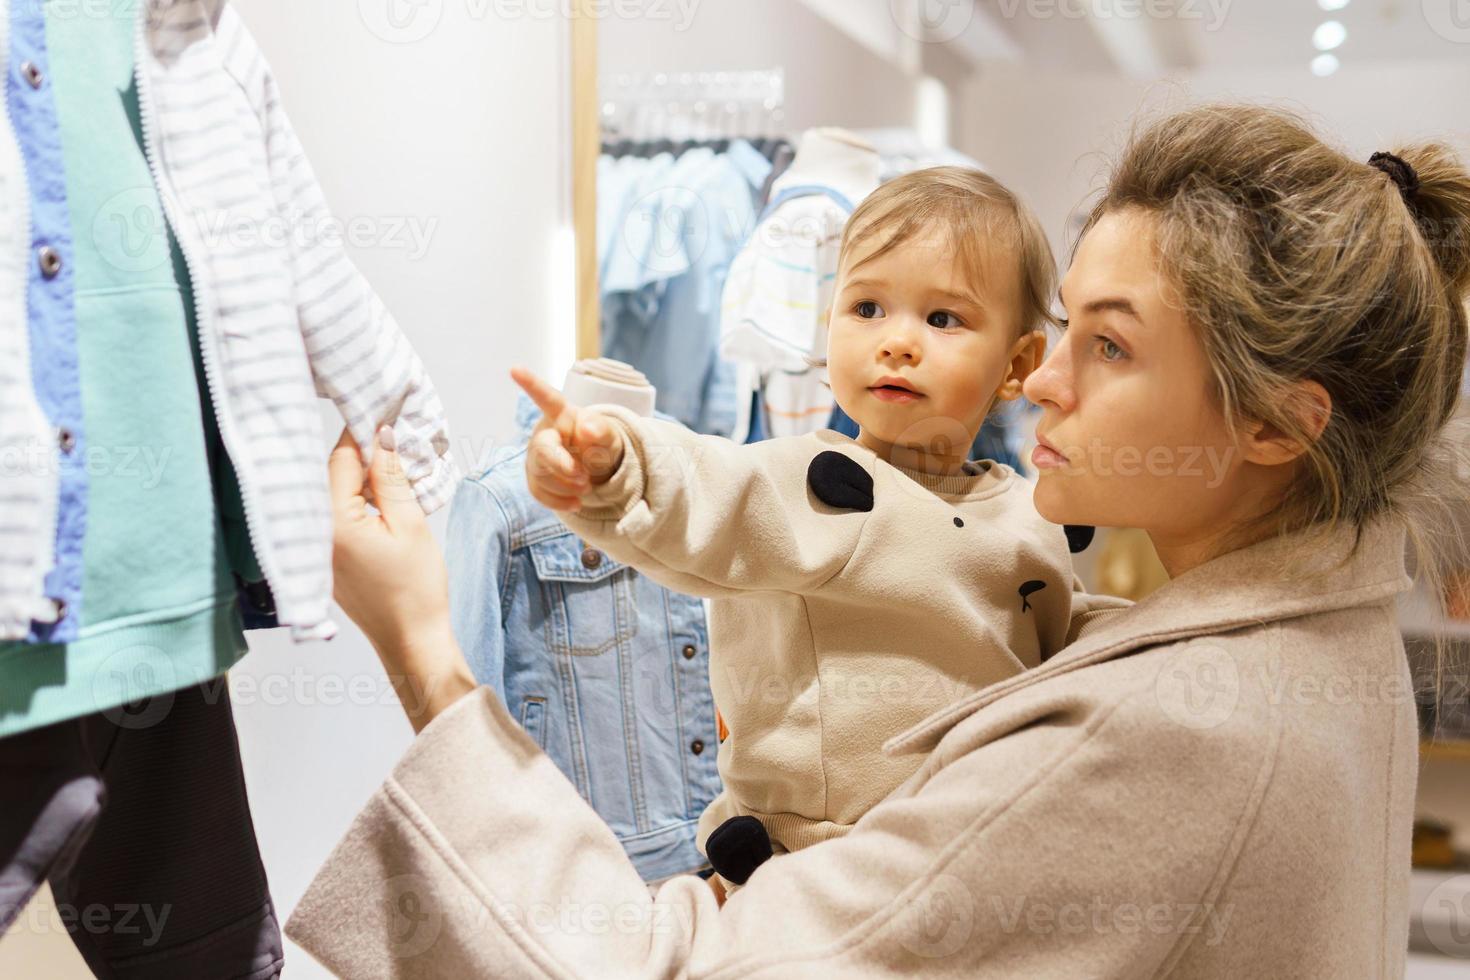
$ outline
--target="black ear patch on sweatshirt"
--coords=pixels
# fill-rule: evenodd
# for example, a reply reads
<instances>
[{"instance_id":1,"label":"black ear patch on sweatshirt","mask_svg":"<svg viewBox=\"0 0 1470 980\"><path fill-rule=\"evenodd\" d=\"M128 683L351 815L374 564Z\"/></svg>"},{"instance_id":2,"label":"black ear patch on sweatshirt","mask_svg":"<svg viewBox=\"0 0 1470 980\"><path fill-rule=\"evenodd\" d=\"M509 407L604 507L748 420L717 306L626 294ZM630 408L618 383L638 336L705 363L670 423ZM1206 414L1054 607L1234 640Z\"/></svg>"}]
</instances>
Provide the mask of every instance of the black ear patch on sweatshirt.
<instances>
[{"instance_id":1,"label":"black ear patch on sweatshirt","mask_svg":"<svg viewBox=\"0 0 1470 980\"><path fill-rule=\"evenodd\" d=\"M754 816L742 815L730 819L712 832L705 843L706 854L714 870L724 878L738 885L744 885L756 869L772 857L772 848L769 836L762 823Z\"/></svg>"},{"instance_id":2,"label":"black ear patch on sweatshirt","mask_svg":"<svg viewBox=\"0 0 1470 980\"><path fill-rule=\"evenodd\" d=\"M1029 580L1021 585L1019 589L1019 594L1023 601L1022 612L1027 612L1032 608L1029 602L1029 597L1042 589L1046 588L1046 582L1039 580Z\"/></svg>"},{"instance_id":3,"label":"black ear patch on sweatshirt","mask_svg":"<svg viewBox=\"0 0 1470 980\"><path fill-rule=\"evenodd\" d=\"M872 511L874 506L874 484L872 476L857 462L844 454L834 451L824 451L815 457L809 467L807 478L809 486L818 499L834 508L864 512Z\"/></svg>"},{"instance_id":4,"label":"black ear patch on sweatshirt","mask_svg":"<svg viewBox=\"0 0 1470 980\"><path fill-rule=\"evenodd\" d=\"M1096 533L1096 528L1091 526L1071 525L1064 525L1064 529L1069 545L1069 549L1072 554L1080 553L1090 546Z\"/></svg>"}]
</instances>

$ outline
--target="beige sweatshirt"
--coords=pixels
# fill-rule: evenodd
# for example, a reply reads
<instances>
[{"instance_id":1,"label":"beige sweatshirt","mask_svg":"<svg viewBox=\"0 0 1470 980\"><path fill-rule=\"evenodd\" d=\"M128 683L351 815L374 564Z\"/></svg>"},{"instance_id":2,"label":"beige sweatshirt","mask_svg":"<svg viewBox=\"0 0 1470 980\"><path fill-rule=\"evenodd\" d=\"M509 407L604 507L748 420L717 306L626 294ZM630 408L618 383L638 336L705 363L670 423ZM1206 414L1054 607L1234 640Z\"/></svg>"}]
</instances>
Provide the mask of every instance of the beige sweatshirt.
<instances>
[{"instance_id":1,"label":"beige sweatshirt","mask_svg":"<svg viewBox=\"0 0 1470 980\"><path fill-rule=\"evenodd\" d=\"M1039 664L1067 644L1075 612L1092 608L1090 597L1076 596L1066 534L1034 511L1029 485L1001 463L975 463L960 475L934 476L893 466L847 437L830 431L743 446L620 409L607 409L625 439L625 459L611 479L584 498L582 511L563 520L584 539L671 589L710 598L710 673L713 695L730 731L717 756L724 789L700 818L698 843L734 815L754 815L788 852L845 834L862 815L912 774L918 758L884 756L880 746L943 706Z\"/></svg>"}]
</instances>

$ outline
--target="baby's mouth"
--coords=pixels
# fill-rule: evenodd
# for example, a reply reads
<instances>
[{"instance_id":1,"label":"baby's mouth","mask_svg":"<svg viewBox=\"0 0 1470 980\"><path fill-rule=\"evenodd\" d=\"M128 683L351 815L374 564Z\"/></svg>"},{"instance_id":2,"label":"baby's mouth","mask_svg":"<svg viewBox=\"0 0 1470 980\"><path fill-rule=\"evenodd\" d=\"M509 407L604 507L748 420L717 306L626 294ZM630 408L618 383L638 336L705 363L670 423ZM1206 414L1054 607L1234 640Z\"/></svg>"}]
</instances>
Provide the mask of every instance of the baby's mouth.
<instances>
[{"instance_id":1,"label":"baby's mouth","mask_svg":"<svg viewBox=\"0 0 1470 980\"><path fill-rule=\"evenodd\" d=\"M880 400L894 402L910 402L925 397L919 393L907 387L895 384L874 385L868 389Z\"/></svg>"}]
</instances>

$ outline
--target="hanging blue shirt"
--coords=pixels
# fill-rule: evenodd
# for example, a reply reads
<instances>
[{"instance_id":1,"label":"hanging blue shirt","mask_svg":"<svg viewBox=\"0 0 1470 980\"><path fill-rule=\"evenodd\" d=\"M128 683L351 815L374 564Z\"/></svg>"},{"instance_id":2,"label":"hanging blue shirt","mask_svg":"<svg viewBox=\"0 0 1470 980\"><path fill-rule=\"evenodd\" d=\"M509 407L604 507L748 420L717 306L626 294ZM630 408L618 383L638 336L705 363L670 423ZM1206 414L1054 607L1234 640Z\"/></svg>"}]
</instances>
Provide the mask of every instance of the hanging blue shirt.
<instances>
[{"instance_id":1,"label":"hanging blue shirt","mask_svg":"<svg viewBox=\"0 0 1470 980\"><path fill-rule=\"evenodd\" d=\"M43 4L35 2L10 4L10 46L6 90L7 107L25 165L30 196L31 252L27 289L27 300L32 376L37 401L56 432L59 449L59 490L54 566L46 577L46 594L58 603L59 619L53 624L34 623L28 643L65 643L78 636L82 596L83 542L86 527L88 484L74 304L73 245L60 129L51 82Z\"/></svg>"},{"instance_id":2,"label":"hanging blue shirt","mask_svg":"<svg viewBox=\"0 0 1470 980\"><path fill-rule=\"evenodd\" d=\"M736 416L735 367L719 357L720 303L730 264L756 224L758 195L770 170L770 162L746 141L737 140L722 154L703 147L688 150L670 165L668 155L654 158L644 167L608 167L602 172L609 186L599 185L599 194L621 202L617 231L602 241L602 354L639 367L658 391L658 409L698 432L728 436L734 431Z\"/></svg>"}]
</instances>

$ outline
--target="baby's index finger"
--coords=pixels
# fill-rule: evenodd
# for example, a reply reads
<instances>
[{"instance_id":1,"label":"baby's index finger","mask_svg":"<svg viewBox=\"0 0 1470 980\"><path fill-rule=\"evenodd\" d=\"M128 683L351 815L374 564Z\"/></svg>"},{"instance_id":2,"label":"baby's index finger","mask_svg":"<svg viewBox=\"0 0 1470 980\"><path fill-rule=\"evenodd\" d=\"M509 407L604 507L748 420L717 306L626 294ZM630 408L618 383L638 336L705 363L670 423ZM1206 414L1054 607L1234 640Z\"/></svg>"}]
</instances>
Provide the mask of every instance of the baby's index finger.
<instances>
[{"instance_id":1,"label":"baby's index finger","mask_svg":"<svg viewBox=\"0 0 1470 980\"><path fill-rule=\"evenodd\" d=\"M541 410L547 421L554 425L569 405L561 393L528 369L516 367L511 369L511 376Z\"/></svg>"}]
</instances>

